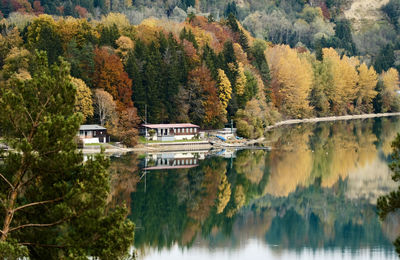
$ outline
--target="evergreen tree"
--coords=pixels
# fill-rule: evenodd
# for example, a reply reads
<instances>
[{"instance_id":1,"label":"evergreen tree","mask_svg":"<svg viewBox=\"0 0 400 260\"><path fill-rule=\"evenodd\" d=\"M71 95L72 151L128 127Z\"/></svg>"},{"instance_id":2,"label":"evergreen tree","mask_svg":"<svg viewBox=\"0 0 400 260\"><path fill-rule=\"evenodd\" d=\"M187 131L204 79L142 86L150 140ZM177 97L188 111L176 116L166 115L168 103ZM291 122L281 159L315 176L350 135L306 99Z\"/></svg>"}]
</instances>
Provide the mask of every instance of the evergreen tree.
<instances>
[{"instance_id":1,"label":"evergreen tree","mask_svg":"<svg viewBox=\"0 0 400 260\"><path fill-rule=\"evenodd\" d=\"M112 48L117 48L116 41L121 35L120 34L118 28L116 24L111 25L113 26L106 26L101 29L100 33L100 37L99 42L100 46L105 46L103 45L114 47Z\"/></svg>"},{"instance_id":2,"label":"evergreen tree","mask_svg":"<svg viewBox=\"0 0 400 260\"><path fill-rule=\"evenodd\" d=\"M65 61L60 61L60 66L54 65L49 67L45 52L40 52L30 61L32 79L21 80L13 76L0 86L0 130L4 138L3 141L13 149L5 153L0 149L1 156L5 158L0 166L0 197L2 208L0 212L0 225L1 229L0 248L0 258L13 259L25 256L34 259L48 259L71 258L89 259L89 257L108 259L122 258L128 251L133 241L134 225L126 218L127 210L119 208L115 210L105 209L110 186L109 176L106 170L109 162L101 154L83 163L83 154L76 151L75 137L82 119L82 115L74 113L76 88L70 82L68 66Z\"/></svg>"},{"instance_id":3,"label":"evergreen tree","mask_svg":"<svg viewBox=\"0 0 400 260\"><path fill-rule=\"evenodd\" d=\"M217 56L212 48L207 44L203 47L203 52L202 59L205 63L207 66L207 67L211 72L212 76L214 80L217 80L218 74L218 73L217 69L223 67L221 64L219 56Z\"/></svg>"},{"instance_id":4,"label":"evergreen tree","mask_svg":"<svg viewBox=\"0 0 400 260\"><path fill-rule=\"evenodd\" d=\"M250 48L249 47L247 36L244 34L243 30L240 30L239 33L239 43L244 51L247 53L248 53Z\"/></svg>"},{"instance_id":5,"label":"evergreen tree","mask_svg":"<svg viewBox=\"0 0 400 260\"><path fill-rule=\"evenodd\" d=\"M179 5L182 9L187 10L188 7L195 7L195 0L181 0Z\"/></svg>"},{"instance_id":6,"label":"evergreen tree","mask_svg":"<svg viewBox=\"0 0 400 260\"><path fill-rule=\"evenodd\" d=\"M186 31L186 27L183 28L180 34L180 40L183 41L185 39L193 44L193 46L197 51L199 47L199 46L195 37L191 29L187 30Z\"/></svg>"},{"instance_id":7,"label":"evergreen tree","mask_svg":"<svg viewBox=\"0 0 400 260\"><path fill-rule=\"evenodd\" d=\"M235 15L231 13L230 12L228 16L228 20L227 22L228 26L232 29L233 32L239 32L239 28Z\"/></svg>"},{"instance_id":8,"label":"evergreen tree","mask_svg":"<svg viewBox=\"0 0 400 260\"><path fill-rule=\"evenodd\" d=\"M333 44L335 48L342 48L346 50L348 55L354 55L357 53L355 44L352 37L351 30L351 25L349 21L344 19L343 20L339 20L336 24L335 31L335 37L334 44Z\"/></svg>"},{"instance_id":9,"label":"evergreen tree","mask_svg":"<svg viewBox=\"0 0 400 260\"><path fill-rule=\"evenodd\" d=\"M74 40L68 43L65 55L66 60L70 63L71 67L71 76L82 79L90 88L92 85L92 76L94 72L94 52L93 54L94 49L92 44L88 43L81 49L78 48L76 43Z\"/></svg>"},{"instance_id":10,"label":"evergreen tree","mask_svg":"<svg viewBox=\"0 0 400 260\"><path fill-rule=\"evenodd\" d=\"M229 2L227 6L224 13L224 16L227 17L231 15L234 15L232 16L237 17L238 13L237 9L236 2Z\"/></svg>"},{"instance_id":11,"label":"evergreen tree","mask_svg":"<svg viewBox=\"0 0 400 260\"><path fill-rule=\"evenodd\" d=\"M375 88L375 91L378 93L373 100L373 104L374 112L377 113L382 113L383 111L383 96L382 98L384 87L383 82L380 80L379 80Z\"/></svg>"},{"instance_id":12,"label":"evergreen tree","mask_svg":"<svg viewBox=\"0 0 400 260\"><path fill-rule=\"evenodd\" d=\"M266 44L264 42L260 41L256 41L253 45L251 49L251 53L254 59L253 61L253 65L258 69L261 75L264 85L264 92L266 97L266 101L269 102L271 101L271 77L268 63L265 56L264 52L266 48Z\"/></svg>"},{"instance_id":13,"label":"evergreen tree","mask_svg":"<svg viewBox=\"0 0 400 260\"><path fill-rule=\"evenodd\" d=\"M160 88L160 77L161 55L159 51L154 42L152 42L149 47L149 54L146 61L143 78L143 84L146 90L146 97L148 121L152 123L161 123L161 114L163 109L163 105L160 99L160 95L162 90Z\"/></svg>"},{"instance_id":14,"label":"evergreen tree","mask_svg":"<svg viewBox=\"0 0 400 260\"><path fill-rule=\"evenodd\" d=\"M374 64L375 70L379 73L383 72L381 71L386 71L390 68L394 66L395 59L393 46L390 44L385 45L387 46L382 47L376 59Z\"/></svg>"}]
</instances>

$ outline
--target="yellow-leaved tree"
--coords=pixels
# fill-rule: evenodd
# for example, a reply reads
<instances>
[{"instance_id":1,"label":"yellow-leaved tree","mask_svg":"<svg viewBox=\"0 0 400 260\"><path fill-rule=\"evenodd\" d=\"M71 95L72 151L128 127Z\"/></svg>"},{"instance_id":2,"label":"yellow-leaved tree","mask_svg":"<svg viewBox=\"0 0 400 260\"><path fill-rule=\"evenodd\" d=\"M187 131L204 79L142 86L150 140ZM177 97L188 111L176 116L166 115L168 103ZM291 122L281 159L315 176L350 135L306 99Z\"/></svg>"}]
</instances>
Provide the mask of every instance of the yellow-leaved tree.
<instances>
[{"instance_id":1,"label":"yellow-leaved tree","mask_svg":"<svg viewBox=\"0 0 400 260\"><path fill-rule=\"evenodd\" d=\"M365 113L371 113L373 110L372 100L375 98L378 93L375 89L378 79L377 74L373 67L368 68L365 63L362 63L358 69L359 74L358 77L357 87L358 91L357 93L356 108L358 112Z\"/></svg>"},{"instance_id":2,"label":"yellow-leaved tree","mask_svg":"<svg viewBox=\"0 0 400 260\"><path fill-rule=\"evenodd\" d=\"M120 36L116 41L118 48L116 51L116 52L119 56L120 57L122 62L125 64L127 60L129 51L133 49L134 48L134 44L132 40L129 37L125 36Z\"/></svg>"},{"instance_id":3,"label":"yellow-leaved tree","mask_svg":"<svg viewBox=\"0 0 400 260\"><path fill-rule=\"evenodd\" d=\"M396 112L400 110L400 99L397 93L399 89L399 74L397 70L393 68L391 68L387 71L382 73L381 78L381 80L383 84L382 95L382 112Z\"/></svg>"},{"instance_id":4,"label":"yellow-leaved tree","mask_svg":"<svg viewBox=\"0 0 400 260\"><path fill-rule=\"evenodd\" d=\"M275 104L279 110L288 116L296 118L300 118L309 115L311 111L308 99L310 93L313 80L313 73L311 65L306 59L300 58L296 51L285 45L280 45L267 49L267 57L271 72L272 78L271 86L275 100Z\"/></svg>"},{"instance_id":5,"label":"yellow-leaved tree","mask_svg":"<svg viewBox=\"0 0 400 260\"><path fill-rule=\"evenodd\" d=\"M231 196L231 186L229 182L225 173L225 171L222 175L220 185L219 183L218 190L218 201L216 205L217 207L217 214L219 214L223 212L229 201Z\"/></svg>"},{"instance_id":6,"label":"yellow-leaved tree","mask_svg":"<svg viewBox=\"0 0 400 260\"><path fill-rule=\"evenodd\" d=\"M231 98L232 89L231 84L224 71L225 70L219 69L218 70L218 77L217 86L219 99L223 110L225 110L224 111L226 115L226 109Z\"/></svg>"},{"instance_id":7,"label":"yellow-leaved tree","mask_svg":"<svg viewBox=\"0 0 400 260\"><path fill-rule=\"evenodd\" d=\"M71 83L75 86L77 90L76 94L75 107L75 111L78 112L82 112L85 121L87 117L89 117L93 116L94 110L93 108L92 93L89 87L87 87L87 86L83 80L77 78L71 77Z\"/></svg>"},{"instance_id":8,"label":"yellow-leaved tree","mask_svg":"<svg viewBox=\"0 0 400 260\"><path fill-rule=\"evenodd\" d=\"M399 74L397 70L393 68L390 68L388 71L383 73L382 76L382 80L384 84L385 89L391 92L396 92L394 91L399 90Z\"/></svg>"},{"instance_id":9,"label":"yellow-leaved tree","mask_svg":"<svg viewBox=\"0 0 400 260\"><path fill-rule=\"evenodd\" d=\"M236 85L236 94L240 96L241 96L244 94L246 83L246 76L245 76L243 64L240 62L238 62L237 72Z\"/></svg>"},{"instance_id":10,"label":"yellow-leaved tree","mask_svg":"<svg viewBox=\"0 0 400 260\"><path fill-rule=\"evenodd\" d=\"M354 108L352 103L356 96L357 92L357 87L358 75L357 71L355 67L358 63L355 58L350 59L345 54L341 59L336 51L332 48L323 48L323 62L328 64L333 80L333 85L327 91L327 96L333 106L331 108L335 114L344 114L348 112L353 112Z\"/></svg>"}]
</instances>

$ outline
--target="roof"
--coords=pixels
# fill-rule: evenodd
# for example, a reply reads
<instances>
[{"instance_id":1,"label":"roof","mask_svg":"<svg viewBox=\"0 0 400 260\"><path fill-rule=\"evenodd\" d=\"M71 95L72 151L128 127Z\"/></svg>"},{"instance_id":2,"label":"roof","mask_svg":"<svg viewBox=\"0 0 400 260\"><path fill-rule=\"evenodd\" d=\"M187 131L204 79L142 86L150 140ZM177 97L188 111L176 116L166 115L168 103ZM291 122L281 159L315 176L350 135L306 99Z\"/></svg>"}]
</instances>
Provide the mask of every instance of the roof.
<instances>
[{"instance_id":1,"label":"roof","mask_svg":"<svg viewBox=\"0 0 400 260\"><path fill-rule=\"evenodd\" d=\"M79 130L105 130L107 129L103 127L98 125L81 125Z\"/></svg>"},{"instance_id":2,"label":"roof","mask_svg":"<svg viewBox=\"0 0 400 260\"><path fill-rule=\"evenodd\" d=\"M182 124L144 124L142 125L143 127L155 129L156 128L199 128L199 126L197 125L192 124L188 123L184 123Z\"/></svg>"}]
</instances>

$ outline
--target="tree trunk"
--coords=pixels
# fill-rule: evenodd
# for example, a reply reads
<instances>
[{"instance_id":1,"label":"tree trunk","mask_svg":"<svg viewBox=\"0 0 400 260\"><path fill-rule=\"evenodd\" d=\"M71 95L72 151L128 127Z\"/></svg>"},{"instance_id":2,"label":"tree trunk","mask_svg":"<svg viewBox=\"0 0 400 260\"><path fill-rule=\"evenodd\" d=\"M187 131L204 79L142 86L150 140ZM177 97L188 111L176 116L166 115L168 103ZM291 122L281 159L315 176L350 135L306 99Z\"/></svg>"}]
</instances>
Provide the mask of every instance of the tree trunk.
<instances>
[{"instance_id":1,"label":"tree trunk","mask_svg":"<svg viewBox=\"0 0 400 260\"><path fill-rule=\"evenodd\" d=\"M17 198L17 191L18 190L14 189L11 194L9 202L9 206L7 207L6 214L3 227L0 241L2 241L4 242L7 238L9 230L12 220L14 212L15 203Z\"/></svg>"}]
</instances>

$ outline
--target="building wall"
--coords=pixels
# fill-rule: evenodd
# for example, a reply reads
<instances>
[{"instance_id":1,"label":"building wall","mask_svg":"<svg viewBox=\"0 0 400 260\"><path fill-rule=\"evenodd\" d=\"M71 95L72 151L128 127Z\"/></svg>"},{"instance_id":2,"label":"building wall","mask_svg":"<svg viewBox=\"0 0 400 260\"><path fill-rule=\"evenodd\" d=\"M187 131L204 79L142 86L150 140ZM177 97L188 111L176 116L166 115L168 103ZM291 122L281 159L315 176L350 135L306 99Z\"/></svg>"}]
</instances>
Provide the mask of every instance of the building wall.
<instances>
[{"instance_id":1,"label":"building wall","mask_svg":"<svg viewBox=\"0 0 400 260\"><path fill-rule=\"evenodd\" d=\"M194 134L190 135L175 135L175 140L182 140L186 139L189 140L194 138Z\"/></svg>"},{"instance_id":2,"label":"building wall","mask_svg":"<svg viewBox=\"0 0 400 260\"><path fill-rule=\"evenodd\" d=\"M99 140L99 138L82 138L83 143L86 144L96 143L100 143Z\"/></svg>"},{"instance_id":3,"label":"building wall","mask_svg":"<svg viewBox=\"0 0 400 260\"><path fill-rule=\"evenodd\" d=\"M109 140L109 138L107 138L107 131L105 130L80 130L78 134L79 138L85 143L107 143Z\"/></svg>"}]
</instances>

